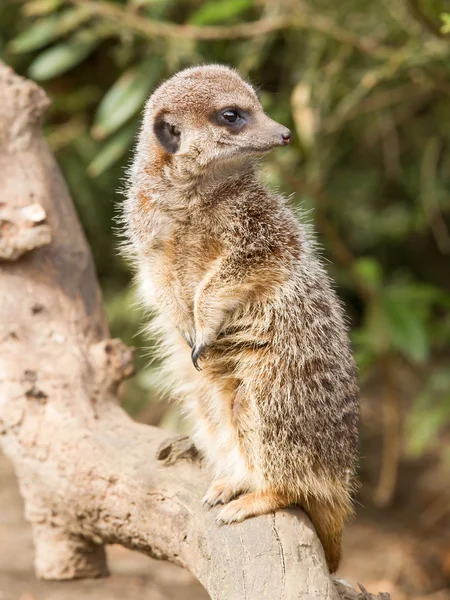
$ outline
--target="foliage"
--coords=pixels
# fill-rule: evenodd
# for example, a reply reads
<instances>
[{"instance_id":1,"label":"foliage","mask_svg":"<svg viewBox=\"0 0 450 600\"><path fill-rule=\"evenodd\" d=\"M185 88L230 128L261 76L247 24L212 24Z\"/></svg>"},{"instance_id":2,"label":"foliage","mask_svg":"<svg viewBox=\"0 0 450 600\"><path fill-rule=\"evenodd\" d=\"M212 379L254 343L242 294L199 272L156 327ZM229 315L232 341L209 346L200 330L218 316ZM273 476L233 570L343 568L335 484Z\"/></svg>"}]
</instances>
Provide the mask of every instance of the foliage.
<instances>
[{"instance_id":1,"label":"foliage","mask_svg":"<svg viewBox=\"0 0 450 600\"><path fill-rule=\"evenodd\" d=\"M48 138L65 173L93 249L115 335L137 329L138 318L121 290L128 289L129 272L115 250L116 241L111 233L115 194L129 157L145 99L157 83L182 67L209 61L230 63L257 85L264 106L271 115L297 132L293 145L267 158L262 175L308 209L314 208L314 219L334 276L351 315L356 353L363 377L375 371L385 360L401 361L420 374L424 386L417 398L408 398L407 446L422 452L449 419L450 378L436 375L434 365L449 353L450 328L448 289L450 182L450 21L443 2L343 0L339 4L310 0L299 6L288 0L139 0L87 3L82 0L33 0L22 3L10 2L0 8L0 50L10 65L42 82L54 100L47 126ZM228 39L206 39L198 31L207 26L213 38L217 27L258 22L262 20L272 24L264 34L257 34L257 27L240 37L230 33ZM189 28L158 31L158 24L189 24ZM141 377L142 389L156 386L152 373Z\"/></svg>"}]
</instances>

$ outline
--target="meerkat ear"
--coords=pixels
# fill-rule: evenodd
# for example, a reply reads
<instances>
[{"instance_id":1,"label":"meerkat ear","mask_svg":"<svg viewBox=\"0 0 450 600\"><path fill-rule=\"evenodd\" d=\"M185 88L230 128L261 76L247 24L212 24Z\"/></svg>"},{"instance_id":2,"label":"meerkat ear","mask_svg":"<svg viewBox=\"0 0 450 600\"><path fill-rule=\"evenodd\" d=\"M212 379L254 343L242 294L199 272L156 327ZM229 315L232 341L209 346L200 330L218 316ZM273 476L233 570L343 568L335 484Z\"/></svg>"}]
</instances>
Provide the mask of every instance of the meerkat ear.
<instances>
[{"instance_id":1,"label":"meerkat ear","mask_svg":"<svg viewBox=\"0 0 450 600\"><path fill-rule=\"evenodd\" d=\"M174 125L169 123L166 119L165 115L159 114L155 119L153 129L158 140L165 150L171 154L175 154L178 150L180 146L180 142L181 134L178 128Z\"/></svg>"}]
</instances>

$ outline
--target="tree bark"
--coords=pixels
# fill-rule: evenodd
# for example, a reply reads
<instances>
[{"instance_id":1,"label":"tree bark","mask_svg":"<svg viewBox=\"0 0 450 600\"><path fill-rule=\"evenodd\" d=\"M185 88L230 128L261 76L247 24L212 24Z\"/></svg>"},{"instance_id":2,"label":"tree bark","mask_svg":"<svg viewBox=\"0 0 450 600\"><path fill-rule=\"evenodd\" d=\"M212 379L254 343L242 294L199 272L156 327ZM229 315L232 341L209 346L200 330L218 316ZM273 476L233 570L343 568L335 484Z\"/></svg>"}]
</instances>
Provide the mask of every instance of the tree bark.
<instances>
[{"instance_id":1,"label":"tree bark","mask_svg":"<svg viewBox=\"0 0 450 600\"><path fill-rule=\"evenodd\" d=\"M91 255L61 174L41 135L41 121L49 102L43 90L0 63L0 445L13 461L34 539L36 572L39 577L55 580L106 575L105 544L117 543L160 559L167 559L190 570L200 580L214 600L338 599L337 589L326 568L323 552L310 521L300 509L288 509L230 526L215 525L215 511L204 510L200 501L210 479L190 438L179 436L169 438L166 432L133 422L119 406L117 394L120 382L132 373L132 351L118 340L110 339ZM371 598L339 587L339 597Z\"/></svg>"}]
</instances>

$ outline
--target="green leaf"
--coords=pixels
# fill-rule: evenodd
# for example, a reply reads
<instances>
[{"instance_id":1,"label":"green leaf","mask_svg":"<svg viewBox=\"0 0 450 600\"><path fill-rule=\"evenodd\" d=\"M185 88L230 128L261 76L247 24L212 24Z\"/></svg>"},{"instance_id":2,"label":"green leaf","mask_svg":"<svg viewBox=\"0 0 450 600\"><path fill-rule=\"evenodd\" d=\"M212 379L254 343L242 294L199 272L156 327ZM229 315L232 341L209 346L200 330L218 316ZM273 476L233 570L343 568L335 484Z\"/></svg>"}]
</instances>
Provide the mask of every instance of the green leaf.
<instances>
[{"instance_id":1,"label":"green leaf","mask_svg":"<svg viewBox=\"0 0 450 600\"><path fill-rule=\"evenodd\" d=\"M435 441L439 431L450 421L450 374L447 369L432 373L429 378L422 392L416 399L413 405L406 422L407 440L407 449L410 454L417 456L421 454Z\"/></svg>"},{"instance_id":2,"label":"green leaf","mask_svg":"<svg viewBox=\"0 0 450 600\"><path fill-rule=\"evenodd\" d=\"M136 130L135 125L132 124L114 136L104 145L102 149L88 167L87 172L90 177L96 177L105 171L121 158L130 146L133 140Z\"/></svg>"},{"instance_id":3,"label":"green leaf","mask_svg":"<svg viewBox=\"0 0 450 600\"><path fill-rule=\"evenodd\" d=\"M20 53L29 52L40 48L52 41L55 37L55 31L58 21L58 16L54 15L38 20L32 25L18 36L11 41L9 47L12 53Z\"/></svg>"},{"instance_id":4,"label":"green leaf","mask_svg":"<svg viewBox=\"0 0 450 600\"><path fill-rule=\"evenodd\" d=\"M441 27L441 33L446 34L450 33L450 14L448 13L443 13L440 15L441 21L442 19L443 24Z\"/></svg>"},{"instance_id":5,"label":"green leaf","mask_svg":"<svg viewBox=\"0 0 450 600\"><path fill-rule=\"evenodd\" d=\"M356 261L355 267L358 274L368 285L372 290L378 289L382 283L383 277L383 272L382 268L380 264L376 259L369 257L362 257Z\"/></svg>"},{"instance_id":6,"label":"green leaf","mask_svg":"<svg viewBox=\"0 0 450 600\"><path fill-rule=\"evenodd\" d=\"M390 344L389 333L386 321L385 312L380 299L376 298L368 307L364 321L364 325L360 332L359 339L360 343L364 341L364 345L377 357L384 355L390 350Z\"/></svg>"},{"instance_id":7,"label":"green leaf","mask_svg":"<svg viewBox=\"0 0 450 600\"><path fill-rule=\"evenodd\" d=\"M142 109L150 90L160 75L162 68L162 61L155 59L151 63L146 62L135 68L128 71L119 78L108 91L103 98L96 113L92 130L92 135L97 139L103 139L118 129L133 116Z\"/></svg>"},{"instance_id":8,"label":"green leaf","mask_svg":"<svg viewBox=\"0 0 450 600\"><path fill-rule=\"evenodd\" d=\"M360 375L368 373L373 366L377 363L377 357L373 347L372 339L366 328L362 327L351 330L351 338L355 359L357 363Z\"/></svg>"},{"instance_id":9,"label":"green leaf","mask_svg":"<svg viewBox=\"0 0 450 600\"><path fill-rule=\"evenodd\" d=\"M408 441L407 447L409 452L414 456L419 456L433 441L445 422L447 422L450 416L450 393L439 405L430 407L426 410L415 413L410 417L409 427L411 432Z\"/></svg>"},{"instance_id":10,"label":"green leaf","mask_svg":"<svg viewBox=\"0 0 450 600\"><path fill-rule=\"evenodd\" d=\"M29 75L34 79L38 81L44 81L66 72L80 63L89 55L97 44L97 40L84 36L78 36L67 42L56 45L42 52L33 62L29 68Z\"/></svg>"},{"instance_id":11,"label":"green leaf","mask_svg":"<svg viewBox=\"0 0 450 600\"><path fill-rule=\"evenodd\" d=\"M387 329L392 345L410 359L416 362L424 362L429 353L428 337L426 329L426 323L410 304L406 303L400 294L398 297L394 288L386 290L382 298L382 306L386 320Z\"/></svg>"},{"instance_id":12,"label":"green leaf","mask_svg":"<svg viewBox=\"0 0 450 600\"><path fill-rule=\"evenodd\" d=\"M69 33L75 29L90 17L90 13L83 7L64 10L56 15L54 15L42 18L38 20L21 34L10 42L10 51L17 53L21 53L28 52L39 49L60 37Z\"/></svg>"},{"instance_id":13,"label":"green leaf","mask_svg":"<svg viewBox=\"0 0 450 600\"><path fill-rule=\"evenodd\" d=\"M253 5L252 0L222 0L220 1L214 0L203 4L192 14L189 20L190 23L198 25L204 25L219 24L225 22L230 21L239 16L250 7Z\"/></svg>"},{"instance_id":14,"label":"green leaf","mask_svg":"<svg viewBox=\"0 0 450 600\"><path fill-rule=\"evenodd\" d=\"M446 308L450 308L450 295L445 291L433 285L424 283L406 283L404 284L397 284L397 294L401 294L410 301L419 306L428 307L435 306L441 306Z\"/></svg>"},{"instance_id":15,"label":"green leaf","mask_svg":"<svg viewBox=\"0 0 450 600\"><path fill-rule=\"evenodd\" d=\"M417 363L422 363L429 357L431 341L436 342L438 338L432 328L433 324L434 308L438 306L448 307L448 295L437 287L427 284L412 282L399 282L383 288L380 284L373 299L368 305L362 328L358 330L356 338L359 347L358 351L364 353L369 352L374 358L382 356L394 351L400 352L403 356ZM377 271L369 262L363 268L369 274L368 278L376 281ZM441 330L445 328L441 319ZM362 365L367 362L363 358Z\"/></svg>"}]
</instances>

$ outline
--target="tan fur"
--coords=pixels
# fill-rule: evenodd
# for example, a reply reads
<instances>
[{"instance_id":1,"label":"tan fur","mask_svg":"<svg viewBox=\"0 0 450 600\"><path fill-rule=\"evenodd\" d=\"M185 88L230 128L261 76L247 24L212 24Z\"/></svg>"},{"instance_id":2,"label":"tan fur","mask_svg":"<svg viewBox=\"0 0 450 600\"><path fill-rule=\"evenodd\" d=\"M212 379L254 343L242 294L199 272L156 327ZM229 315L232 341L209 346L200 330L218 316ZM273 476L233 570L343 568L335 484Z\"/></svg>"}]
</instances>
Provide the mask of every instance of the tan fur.
<instances>
[{"instance_id":1,"label":"tan fur","mask_svg":"<svg viewBox=\"0 0 450 600\"><path fill-rule=\"evenodd\" d=\"M258 181L252 158L282 144L287 130L266 116L253 89L234 71L223 66L213 65L184 70L158 88L148 101L130 178L124 210L129 252L136 266L141 298L155 314L150 327L159 337L164 364L164 379L181 400L193 419L197 442L212 465L215 478L205 497L206 505L224 504L217 521L228 523L297 503L309 513L322 542L331 572L339 564L341 532L345 518L352 513L351 495L356 456L358 413L356 374L342 310L314 248L307 226L299 223L284 198L266 189ZM223 108L234 107L246 117L243 125L223 125ZM197 372L192 362L190 346L202 370Z\"/></svg>"}]
</instances>

